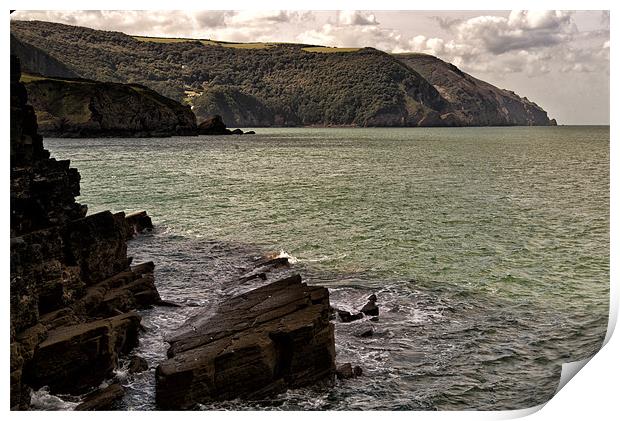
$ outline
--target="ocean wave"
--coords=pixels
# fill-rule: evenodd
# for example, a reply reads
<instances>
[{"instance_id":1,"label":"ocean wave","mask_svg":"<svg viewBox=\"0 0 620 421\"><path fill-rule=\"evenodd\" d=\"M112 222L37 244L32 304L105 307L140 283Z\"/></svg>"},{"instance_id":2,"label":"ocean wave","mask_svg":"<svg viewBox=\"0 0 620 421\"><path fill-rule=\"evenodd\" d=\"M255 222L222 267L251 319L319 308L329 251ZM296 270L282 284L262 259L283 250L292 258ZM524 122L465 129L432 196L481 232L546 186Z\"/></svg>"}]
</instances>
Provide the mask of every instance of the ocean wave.
<instances>
[{"instance_id":1,"label":"ocean wave","mask_svg":"<svg viewBox=\"0 0 620 421\"><path fill-rule=\"evenodd\" d=\"M290 264L294 264L298 263L298 259L294 256L288 253L283 249L281 249L279 254L273 257L278 258L287 258L289 263Z\"/></svg>"}]
</instances>

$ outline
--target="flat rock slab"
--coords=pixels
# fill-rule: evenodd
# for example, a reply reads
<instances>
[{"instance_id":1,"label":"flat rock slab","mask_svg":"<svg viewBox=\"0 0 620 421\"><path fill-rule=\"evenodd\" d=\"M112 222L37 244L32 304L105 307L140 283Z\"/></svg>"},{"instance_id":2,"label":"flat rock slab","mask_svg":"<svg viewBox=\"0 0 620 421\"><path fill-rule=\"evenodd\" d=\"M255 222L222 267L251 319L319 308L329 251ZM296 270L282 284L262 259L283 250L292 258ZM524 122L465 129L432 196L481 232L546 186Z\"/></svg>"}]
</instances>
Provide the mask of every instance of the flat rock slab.
<instances>
[{"instance_id":1,"label":"flat rock slab","mask_svg":"<svg viewBox=\"0 0 620 421\"><path fill-rule=\"evenodd\" d=\"M291 388L313 384L324 379L333 379L335 371L334 327L329 321L329 294L326 288L309 286L302 282L300 275L294 275L224 301L214 312L208 310L190 319L173 335L167 339L171 346L168 352L169 359L158 366L156 373L156 398L158 406L163 409L184 409L213 400L224 400L238 398L257 399Z\"/></svg>"}]
</instances>

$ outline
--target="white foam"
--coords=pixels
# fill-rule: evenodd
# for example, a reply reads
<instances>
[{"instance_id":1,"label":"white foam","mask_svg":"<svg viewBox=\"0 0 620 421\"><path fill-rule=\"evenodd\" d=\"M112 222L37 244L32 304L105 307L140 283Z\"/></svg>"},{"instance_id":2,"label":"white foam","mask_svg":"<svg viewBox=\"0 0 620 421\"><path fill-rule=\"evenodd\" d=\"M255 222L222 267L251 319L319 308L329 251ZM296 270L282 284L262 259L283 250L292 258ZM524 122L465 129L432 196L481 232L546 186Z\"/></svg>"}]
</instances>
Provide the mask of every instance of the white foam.
<instances>
[{"instance_id":1,"label":"white foam","mask_svg":"<svg viewBox=\"0 0 620 421\"><path fill-rule=\"evenodd\" d=\"M278 258L287 258L289 263L291 264L295 264L299 261L298 260L295 256L291 255L285 251L286 250L281 249L279 254L275 257Z\"/></svg>"},{"instance_id":2,"label":"white foam","mask_svg":"<svg viewBox=\"0 0 620 421\"><path fill-rule=\"evenodd\" d=\"M343 259L347 257L347 253L341 253L341 254L329 256L330 255L325 255L312 258L306 258L302 259L302 261L312 263L328 261L335 260L339 260Z\"/></svg>"},{"instance_id":3,"label":"white foam","mask_svg":"<svg viewBox=\"0 0 620 421\"><path fill-rule=\"evenodd\" d=\"M64 411L73 410L80 402L68 402L57 396L51 394L48 387L45 386L38 390L31 392L31 409L47 411L52 410L66 410Z\"/></svg>"}]
</instances>

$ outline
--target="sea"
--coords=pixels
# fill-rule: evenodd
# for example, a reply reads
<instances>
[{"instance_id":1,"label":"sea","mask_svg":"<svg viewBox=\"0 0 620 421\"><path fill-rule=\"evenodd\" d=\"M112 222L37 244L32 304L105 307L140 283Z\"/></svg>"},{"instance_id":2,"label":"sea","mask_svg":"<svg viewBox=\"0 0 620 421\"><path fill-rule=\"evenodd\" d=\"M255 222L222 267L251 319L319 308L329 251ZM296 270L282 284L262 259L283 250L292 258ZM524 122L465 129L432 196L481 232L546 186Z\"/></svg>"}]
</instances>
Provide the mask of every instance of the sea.
<instances>
[{"instance_id":1,"label":"sea","mask_svg":"<svg viewBox=\"0 0 620 421\"><path fill-rule=\"evenodd\" d=\"M128 391L117 410L153 410L155 406L155 368L166 356L165 338L191 315L249 287L235 282L258 256L284 255L307 283L328 287L332 306L356 312L376 293L381 317L375 322L365 319L349 323L335 321L337 362L361 366L365 375L354 379L289 391L267 400L203 403L203 410L497 410L522 409L548 402L558 386L562 363L584 359L599 351L607 330L609 303L609 148L609 126L563 126L553 127L451 128L255 128L256 135L148 138L44 139L45 146L56 159L68 159L81 173L81 195L76 199L89 207L89 212L146 210L154 222L155 230L137 237L128 245L135 262L154 261L157 286L163 299L182 305L178 308L160 307L142 311L144 332L134 353L147 359L152 369L139 374L128 374L123 361L115 374ZM51 395L44 389L33 393L33 403L41 409L72 409L78 398ZM373 329L373 336L360 338L360 331Z\"/></svg>"}]
</instances>

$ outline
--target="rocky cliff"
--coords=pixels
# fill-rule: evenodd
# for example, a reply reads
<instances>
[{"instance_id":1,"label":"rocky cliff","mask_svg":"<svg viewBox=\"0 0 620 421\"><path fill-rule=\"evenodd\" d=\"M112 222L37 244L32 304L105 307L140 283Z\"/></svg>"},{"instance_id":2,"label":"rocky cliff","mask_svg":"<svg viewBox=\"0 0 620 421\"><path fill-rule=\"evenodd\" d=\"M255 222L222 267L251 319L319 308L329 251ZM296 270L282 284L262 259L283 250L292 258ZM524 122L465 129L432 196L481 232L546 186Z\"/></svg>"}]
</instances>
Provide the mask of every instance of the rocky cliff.
<instances>
[{"instance_id":1,"label":"rocky cliff","mask_svg":"<svg viewBox=\"0 0 620 421\"><path fill-rule=\"evenodd\" d=\"M334 325L329 322L329 291L323 287L311 287L302 282L298 274L269 284L222 302L213 315L213 309L206 309L185 323L183 327L167 341L171 344L168 353L169 358L157 368L157 402L160 407L168 409L190 408L197 403L238 398L258 399L281 392L289 388L312 385L322 380L332 380L336 371L335 362Z\"/></svg>"},{"instance_id":2,"label":"rocky cliff","mask_svg":"<svg viewBox=\"0 0 620 421\"><path fill-rule=\"evenodd\" d=\"M225 123L231 126L254 127L262 127L274 125L274 113L264 104L255 97L245 94L234 88L230 87L226 87L214 86L206 90L193 100L193 112L202 119L208 118L209 116L220 115Z\"/></svg>"},{"instance_id":3,"label":"rocky cliff","mask_svg":"<svg viewBox=\"0 0 620 421\"><path fill-rule=\"evenodd\" d=\"M11 21L11 31L13 35L55 57L62 57L63 64L82 77L111 82L138 82L171 98L192 104L199 120L219 114L230 124L241 126L273 125L280 126L322 125L379 126L548 125L553 123L539 106L523 98L476 79L434 57L423 64L420 55L393 55L371 48L330 48L297 44L265 43L238 44L199 39L150 38L46 22L28 21Z\"/></svg>"},{"instance_id":4,"label":"rocky cliff","mask_svg":"<svg viewBox=\"0 0 620 421\"><path fill-rule=\"evenodd\" d=\"M30 101L36 111L40 133L47 136L66 137L99 137L103 136L136 137L183 135L196 135L196 119L189 106L184 106L141 85L103 82L81 79L65 79L23 74L22 78L27 90Z\"/></svg>"},{"instance_id":5,"label":"rocky cliff","mask_svg":"<svg viewBox=\"0 0 620 421\"><path fill-rule=\"evenodd\" d=\"M130 266L126 242L132 230L123 213L113 214L107 211L87 216L87 208L74 201L79 189L80 174L65 161L57 161L43 148L42 137L38 134L35 112L27 102L27 92L20 80L19 61L11 55L10 200L10 403L12 409L25 409L29 407L31 389L47 385L53 393L84 393L111 376L120 356L135 347L141 318L134 310L159 302L160 298L154 284L152 263Z\"/></svg>"},{"instance_id":6,"label":"rocky cliff","mask_svg":"<svg viewBox=\"0 0 620 421\"><path fill-rule=\"evenodd\" d=\"M513 92L498 88L488 83L475 78L468 74L463 72L455 66L431 55L415 53L407 53L394 55L404 64L424 77L441 95L449 104L447 112L442 115L443 119L460 126L485 126L492 125L499 126L522 125L556 125L555 120L550 120L546 112L541 107L525 98L521 98Z\"/></svg>"},{"instance_id":7,"label":"rocky cliff","mask_svg":"<svg viewBox=\"0 0 620 421\"><path fill-rule=\"evenodd\" d=\"M43 147L42 137L38 133L35 113L20 77L19 61L11 55L10 300L10 409L29 409L31 390L47 387L51 393L79 395L84 399L76 410L110 409L124 393L121 385L115 383L101 389L102 381L111 379L121 357L138 345L141 318L136 310L154 305L172 305L162 301L154 283L153 262L131 265L132 259L127 256L127 240L143 229L152 229L151 221L144 211L131 214L104 212L88 215L86 207L74 201L80 190L80 174L65 161L56 161ZM211 319L212 309L206 309L190 320L171 339L170 358L157 368L157 402L160 408L184 409L209 400L265 396L323 380L331 381L336 373L335 360L334 327L329 321L329 295L326 288L307 286L297 274L257 288L223 302ZM289 264L287 258L271 258L257 262L255 271L237 280L241 284L267 280L267 273ZM147 368L139 359L135 371Z\"/></svg>"}]
</instances>

